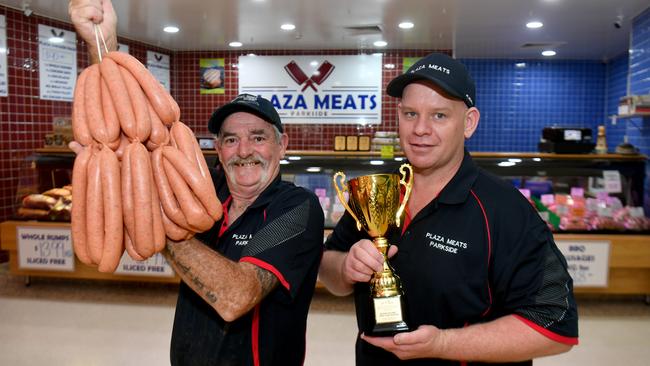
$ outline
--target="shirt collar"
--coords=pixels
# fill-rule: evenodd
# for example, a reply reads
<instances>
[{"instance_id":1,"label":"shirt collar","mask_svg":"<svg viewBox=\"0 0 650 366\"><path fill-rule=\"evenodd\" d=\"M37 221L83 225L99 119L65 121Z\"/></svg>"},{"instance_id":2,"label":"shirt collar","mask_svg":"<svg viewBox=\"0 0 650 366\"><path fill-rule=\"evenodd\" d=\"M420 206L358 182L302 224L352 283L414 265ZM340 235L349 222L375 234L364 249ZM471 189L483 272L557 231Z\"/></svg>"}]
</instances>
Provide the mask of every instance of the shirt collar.
<instances>
[{"instance_id":1,"label":"shirt collar","mask_svg":"<svg viewBox=\"0 0 650 366\"><path fill-rule=\"evenodd\" d=\"M267 204L271 201L274 196L275 192L279 189L279 185L281 181L280 173L278 174L269 185L255 200L248 208L263 206ZM222 202L229 199L230 195L230 191L227 184L223 184L224 188L223 192L219 195Z\"/></svg>"},{"instance_id":2,"label":"shirt collar","mask_svg":"<svg viewBox=\"0 0 650 366\"><path fill-rule=\"evenodd\" d=\"M460 167L452 179L442 190L438 196L438 200L440 203L451 204L457 204L465 202L478 175L478 169L474 163L467 149L464 149L464 156Z\"/></svg>"}]
</instances>

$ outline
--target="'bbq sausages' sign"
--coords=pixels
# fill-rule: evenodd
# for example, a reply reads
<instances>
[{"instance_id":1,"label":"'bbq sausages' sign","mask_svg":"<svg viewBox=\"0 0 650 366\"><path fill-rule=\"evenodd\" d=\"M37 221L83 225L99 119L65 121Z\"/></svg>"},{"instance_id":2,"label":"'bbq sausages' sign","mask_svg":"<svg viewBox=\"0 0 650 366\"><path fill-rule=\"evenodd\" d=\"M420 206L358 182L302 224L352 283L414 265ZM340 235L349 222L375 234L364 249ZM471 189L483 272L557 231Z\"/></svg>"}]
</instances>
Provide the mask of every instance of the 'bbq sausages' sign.
<instances>
[{"instance_id":1,"label":"'bbq sausages' sign","mask_svg":"<svg viewBox=\"0 0 650 366\"><path fill-rule=\"evenodd\" d=\"M338 56L239 56L239 92L262 96L272 102L282 119L283 123L314 123L381 124L381 76L382 54L372 55Z\"/></svg>"}]
</instances>

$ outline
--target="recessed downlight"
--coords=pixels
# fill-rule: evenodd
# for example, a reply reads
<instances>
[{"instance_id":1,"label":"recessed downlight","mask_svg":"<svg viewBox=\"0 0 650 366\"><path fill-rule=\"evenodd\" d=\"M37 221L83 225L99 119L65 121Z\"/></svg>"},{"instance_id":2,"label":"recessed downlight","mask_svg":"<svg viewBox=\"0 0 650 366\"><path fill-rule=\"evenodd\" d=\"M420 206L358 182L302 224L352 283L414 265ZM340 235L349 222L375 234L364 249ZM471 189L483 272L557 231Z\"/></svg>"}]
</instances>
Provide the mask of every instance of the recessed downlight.
<instances>
[{"instance_id":1,"label":"recessed downlight","mask_svg":"<svg viewBox=\"0 0 650 366\"><path fill-rule=\"evenodd\" d=\"M376 41L372 44L376 47L383 47L387 46L387 42L382 40L378 40L380 41Z\"/></svg>"},{"instance_id":2,"label":"recessed downlight","mask_svg":"<svg viewBox=\"0 0 650 366\"><path fill-rule=\"evenodd\" d=\"M234 42L230 42L229 45L231 47L238 48L236 47L241 47L244 45L241 42L237 41L232 41Z\"/></svg>"},{"instance_id":3,"label":"recessed downlight","mask_svg":"<svg viewBox=\"0 0 650 366\"><path fill-rule=\"evenodd\" d=\"M283 30L288 31L293 30L297 27L293 24L289 23L284 23L286 24L282 24L280 28Z\"/></svg>"},{"instance_id":4,"label":"recessed downlight","mask_svg":"<svg viewBox=\"0 0 650 366\"><path fill-rule=\"evenodd\" d=\"M527 28L532 29L537 29L543 27L543 23L539 21L531 21L526 24L526 26Z\"/></svg>"},{"instance_id":5,"label":"recessed downlight","mask_svg":"<svg viewBox=\"0 0 650 366\"><path fill-rule=\"evenodd\" d=\"M398 24L398 27L402 29L410 29L414 27L414 23L406 21L407 22L402 22Z\"/></svg>"},{"instance_id":6,"label":"recessed downlight","mask_svg":"<svg viewBox=\"0 0 650 366\"><path fill-rule=\"evenodd\" d=\"M541 54L546 57L551 57L556 55L556 52L552 50L544 50Z\"/></svg>"},{"instance_id":7,"label":"recessed downlight","mask_svg":"<svg viewBox=\"0 0 650 366\"><path fill-rule=\"evenodd\" d=\"M169 33L175 33L179 32L180 29L178 27L174 26L165 26L163 29L164 32Z\"/></svg>"}]
</instances>

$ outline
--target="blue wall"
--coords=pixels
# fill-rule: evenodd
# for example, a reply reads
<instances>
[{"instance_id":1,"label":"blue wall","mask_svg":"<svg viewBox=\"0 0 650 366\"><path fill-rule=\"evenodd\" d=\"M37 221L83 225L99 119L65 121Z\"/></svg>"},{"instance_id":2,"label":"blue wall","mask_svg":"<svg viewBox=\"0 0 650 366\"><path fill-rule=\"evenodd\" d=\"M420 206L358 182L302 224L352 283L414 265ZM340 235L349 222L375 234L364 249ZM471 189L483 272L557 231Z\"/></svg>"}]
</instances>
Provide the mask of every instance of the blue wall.
<instances>
[{"instance_id":1,"label":"blue wall","mask_svg":"<svg viewBox=\"0 0 650 366\"><path fill-rule=\"evenodd\" d=\"M595 135L599 124L606 124L605 105L607 65L599 61L572 61L506 60L466 59L461 61L467 66L477 85L477 105L481 112L479 127L475 134L467 143L469 151L536 151L543 127L551 125L592 128Z\"/></svg>"}]
</instances>

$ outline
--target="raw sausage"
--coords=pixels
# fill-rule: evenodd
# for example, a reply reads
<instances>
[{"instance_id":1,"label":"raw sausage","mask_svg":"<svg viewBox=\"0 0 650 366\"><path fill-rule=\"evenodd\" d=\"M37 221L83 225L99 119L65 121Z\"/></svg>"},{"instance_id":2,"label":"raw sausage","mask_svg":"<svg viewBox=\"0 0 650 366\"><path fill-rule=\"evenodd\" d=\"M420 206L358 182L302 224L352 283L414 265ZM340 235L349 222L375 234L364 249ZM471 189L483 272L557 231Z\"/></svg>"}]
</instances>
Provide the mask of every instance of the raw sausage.
<instances>
[{"instance_id":1,"label":"raw sausage","mask_svg":"<svg viewBox=\"0 0 650 366\"><path fill-rule=\"evenodd\" d=\"M169 161L187 183L212 219L216 221L220 219L222 214L222 207L217 197L214 186L211 180L203 178L198 168L190 163L188 159L179 151L170 146L162 147L164 159ZM183 199L179 197L179 204ZM177 192L173 184L175 194ZM166 171L169 178L169 172Z\"/></svg>"},{"instance_id":2,"label":"raw sausage","mask_svg":"<svg viewBox=\"0 0 650 366\"><path fill-rule=\"evenodd\" d=\"M133 239L135 236L135 230L134 207L132 182L131 159L131 148L133 144L128 143L125 148L122 156L121 167L121 176L122 202L123 220L125 228L125 231L128 235L129 240L131 240L131 245L133 245ZM143 258L133 247L133 250L128 252L132 258L136 259L132 252L136 253L138 257ZM125 245L128 251L129 248L125 241Z\"/></svg>"},{"instance_id":3,"label":"raw sausage","mask_svg":"<svg viewBox=\"0 0 650 366\"><path fill-rule=\"evenodd\" d=\"M85 83L88 72L88 68L85 68L80 74L77 79L76 85L74 93L72 116L72 125L74 140L85 146L92 144L92 137L89 130L86 118L85 103Z\"/></svg>"},{"instance_id":4,"label":"raw sausage","mask_svg":"<svg viewBox=\"0 0 650 366\"><path fill-rule=\"evenodd\" d=\"M147 96L153 107L163 123L167 125L173 123L176 117L174 111L170 103L170 97L166 96L167 92L163 87L146 68L143 64L134 57L126 53L114 51L109 53L105 56L112 59L117 63L125 68L135 77Z\"/></svg>"},{"instance_id":5,"label":"raw sausage","mask_svg":"<svg viewBox=\"0 0 650 366\"><path fill-rule=\"evenodd\" d=\"M90 133L94 139L100 142L105 143L112 141L108 136L104 119L101 103L101 76L99 71L99 67L96 63L87 68L88 72L85 83L84 102L86 117Z\"/></svg>"},{"instance_id":6,"label":"raw sausage","mask_svg":"<svg viewBox=\"0 0 650 366\"><path fill-rule=\"evenodd\" d=\"M120 128L120 124L116 110L116 106L113 101L110 94L109 87L106 82L105 78L101 78L101 99L103 115L106 125L107 138L109 139L111 149L115 150L119 147Z\"/></svg>"},{"instance_id":7,"label":"raw sausage","mask_svg":"<svg viewBox=\"0 0 650 366\"><path fill-rule=\"evenodd\" d=\"M214 220L210 217L204 208L190 188L187 183L175 167L166 157L165 151L163 151L163 165L171 186L178 200L179 205L188 223L191 230L197 232L202 232L209 229L214 224ZM175 152L180 153L176 149Z\"/></svg>"},{"instance_id":8,"label":"raw sausage","mask_svg":"<svg viewBox=\"0 0 650 366\"><path fill-rule=\"evenodd\" d=\"M162 122L156 113L150 103L147 99L147 107L151 121L151 133L147 142L146 147L151 151L152 151L161 146L168 145L170 138L170 134L168 129Z\"/></svg>"},{"instance_id":9,"label":"raw sausage","mask_svg":"<svg viewBox=\"0 0 650 366\"><path fill-rule=\"evenodd\" d=\"M151 191L151 206L152 216L153 230L154 252L157 253L163 250L165 246L166 241L165 237L166 235L165 230L163 226L161 212L162 210L159 198L157 189L153 188L154 181L153 174L153 170L151 169L149 170L150 178L149 182L152 186Z\"/></svg>"},{"instance_id":10,"label":"raw sausage","mask_svg":"<svg viewBox=\"0 0 650 366\"><path fill-rule=\"evenodd\" d=\"M137 261L141 261L146 260L136 252L131 239L125 228L124 231L124 245L127 252L132 259Z\"/></svg>"},{"instance_id":11,"label":"raw sausage","mask_svg":"<svg viewBox=\"0 0 650 366\"><path fill-rule=\"evenodd\" d=\"M102 77L105 81L110 91L110 95L119 121L118 125L127 136L131 138L136 138L136 119L130 98L130 95L127 91L127 85L121 73L118 65L111 58L104 57L100 64L100 69Z\"/></svg>"},{"instance_id":12,"label":"raw sausage","mask_svg":"<svg viewBox=\"0 0 650 366\"><path fill-rule=\"evenodd\" d=\"M184 229L177 225L168 218L161 206L162 220L163 225L166 234L171 240L176 241L186 240L192 237L193 233L185 229Z\"/></svg>"},{"instance_id":13,"label":"raw sausage","mask_svg":"<svg viewBox=\"0 0 650 366\"><path fill-rule=\"evenodd\" d=\"M185 217L179 206L177 199L171 186L164 168L163 163L162 149L158 148L152 152L151 159L155 182L159 193L159 197L163 211L172 222L184 229L189 229L189 226Z\"/></svg>"},{"instance_id":14,"label":"raw sausage","mask_svg":"<svg viewBox=\"0 0 650 366\"><path fill-rule=\"evenodd\" d=\"M151 132L151 122L147 105L147 98L143 92L141 86L133 75L128 70L123 67L118 67L127 89L135 119L135 136L128 136L132 139L135 139L140 142L144 142L148 139Z\"/></svg>"},{"instance_id":15,"label":"raw sausage","mask_svg":"<svg viewBox=\"0 0 650 366\"><path fill-rule=\"evenodd\" d=\"M87 178L87 172L88 162L92 152L91 147L85 147L76 157L73 165L72 182L73 187L72 192L72 197L73 203L71 213L71 228L73 248L76 255L82 263L89 265L92 264L88 251L87 245L86 224L86 200Z\"/></svg>"},{"instance_id":16,"label":"raw sausage","mask_svg":"<svg viewBox=\"0 0 650 366\"><path fill-rule=\"evenodd\" d=\"M89 256L93 264L99 264L102 256L104 239L104 203L102 191L101 169L99 155L94 147L88 162L87 173L86 210L87 244Z\"/></svg>"},{"instance_id":17,"label":"raw sausage","mask_svg":"<svg viewBox=\"0 0 650 366\"><path fill-rule=\"evenodd\" d=\"M142 257L147 258L151 257L154 253L154 243L153 222L151 198L153 186L153 182L151 182L151 164L148 152L144 146L140 143L136 142L131 144L130 149L131 171L131 178L133 193L132 197L134 208L134 213L135 231L133 239L135 249Z\"/></svg>"},{"instance_id":18,"label":"raw sausage","mask_svg":"<svg viewBox=\"0 0 650 366\"><path fill-rule=\"evenodd\" d=\"M99 160L101 164L101 183L104 214L104 241L102 255L98 268L99 272L114 272L118 265L124 250L123 241L123 231L122 200L119 163L114 151L104 146L99 153Z\"/></svg>"}]
</instances>

